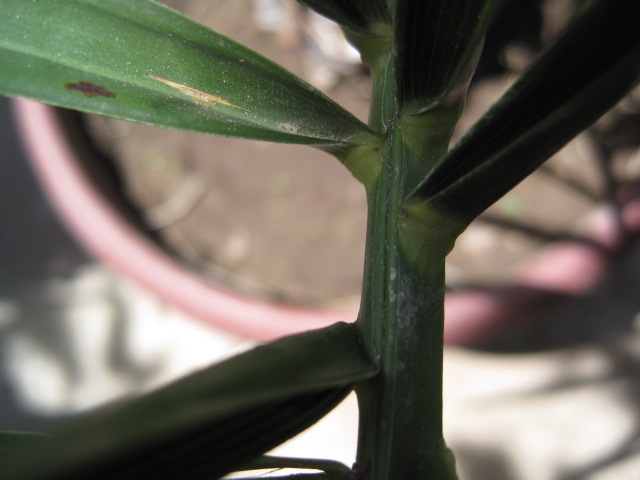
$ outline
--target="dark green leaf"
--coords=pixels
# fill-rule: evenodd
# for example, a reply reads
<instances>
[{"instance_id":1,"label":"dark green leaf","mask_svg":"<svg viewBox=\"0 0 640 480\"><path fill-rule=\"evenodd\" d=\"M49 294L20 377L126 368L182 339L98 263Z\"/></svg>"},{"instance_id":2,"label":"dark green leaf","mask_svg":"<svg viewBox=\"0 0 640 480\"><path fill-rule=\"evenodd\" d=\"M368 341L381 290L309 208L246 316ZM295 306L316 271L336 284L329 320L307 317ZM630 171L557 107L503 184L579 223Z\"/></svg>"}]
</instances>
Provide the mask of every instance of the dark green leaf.
<instances>
[{"instance_id":1,"label":"dark green leaf","mask_svg":"<svg viewBox=\"0 0 640 480\"><path fill-rule=\"evenodd\" d=\"M354 32L366 35L374 33L376 24L386 24L390 23L390 17L388 8L385 0L297 0L301 3L307 6L344 27Z\"/></svg>"},{"instance_id":2,"label":"dark green leaf","mask_svg":"<svg viewBox=\"0 0 640 480\"><path fill-rule=\"evenodd\" d=\"M63 479L216 478L271 449L312 424L334 407L350 391L351 385L374 375L378 369L367 357L363 349L358 328L352 325L337 324L326 329L290 337L253 350L214 367L202 371L146 396L110 406L80 418L77 423L44 447L30 449L11 463L0 464L0 470L12 473L11 479ZM30 458L38 458L38 462L30 462Z\"/></svg>"},{"instance_id":3,"label":"dark green leaf","mask_svg":"<svg viewBox=\"0 0 640 480\"><path fill-rule=\"evenodd\" d=\"M347 386L304 395L239 412L216 422L205 424L183 436L174 435L148 445L136 454L112 459L102 465L96 464L72 473L78 480L88 478L118 479L161 478L183 479L219 478L258 454L268 451L310 426L336 406L350 392ZM59 480L71 480L69 473L65 473Z\"/></svg>"},{"instance_id":4,"label":"dark green leaf","mask_svg":"<svg viewBox=\"0 0 640 480\"><path fill-rule=\"evenodd\" d=\"M400 107L405 114L418 114L443 104L455 104L463 98L477 62L482 45L485 32L497 5L502 0L397 0L395 15L396 20L395 31L397 62L396 72Z\"/></svg>"},{"instance_id":5,"label":"dark green leaf","mask_svg":"<svg viewBox=\"0 0 640 480\"><path fill-rule=\"evenodd\" d=\"M410 203L427 203L451 217L458 217L460 222L467 223L512 188L573 137L591 124L612 107L635 85L640 75L640 29L637 22L640 17L640 3L636 0L597 0L588 3L514 86L485 115L442 160L410 198Z\"/></svg>"},{"instance_id":6,"label":"dark green leaf","mask_svg":"<svg viewBox=\"0 0 640 480\"><path fill-rule=\"evenodd\" d=\"M151 0L3 0L0 5L0 94L22 96L53 104L159 126L216 134L281 142L321 145L362 144L371 141L372 132L353 116L297 77L248 49Z\"/></svg>"},{"instance_id":7,"label":"dark green leaf","mask_svg":"<svg viewBox=\"0 0 640 480\"><path fill-rule=\"evenodd\" d=\"M19 449L36 445L50 438L49 435L40 433L19 431L0 431L0 455L3 455Z\"/></svg>"}]
</instances>

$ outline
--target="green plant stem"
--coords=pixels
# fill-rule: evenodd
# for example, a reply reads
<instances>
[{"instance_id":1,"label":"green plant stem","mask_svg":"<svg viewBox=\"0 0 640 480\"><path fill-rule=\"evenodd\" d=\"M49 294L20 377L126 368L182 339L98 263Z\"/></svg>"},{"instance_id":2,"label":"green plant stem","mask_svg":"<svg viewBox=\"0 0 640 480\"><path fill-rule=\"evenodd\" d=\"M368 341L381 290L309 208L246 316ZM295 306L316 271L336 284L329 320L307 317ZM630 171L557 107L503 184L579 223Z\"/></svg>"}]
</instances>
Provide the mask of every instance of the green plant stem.
<instances>
[{"instance_id":1,"label":"green plant stem","mask_svg":"<svg viewBox=\"0 0 640 480\"><path fill-rule=\"evenodd\" d=\"M380 364L381 372L375 377L357 385L360 419L358 450L354 474L355 479L378 480L430 479L441 480L456 478L450 456L444 444L442 429L442 366L444 307L444 260L453 243L453 233L437 231L440 216L420 206L405 206L402 201L415 186L416 179L424 176L444 154L460 111L459 103L417 116L403 116L398 112L393 55L389 38L380 41L355 39L372 74L373 90L369 126L385 134L381 163L374 182L367 184L368 208L368 228L361 309L358 321L368 353Z\"/></svg>"},{"instance_id":2,"label":"green plant stem","mask_svg":"<svg viewBox=\"0 0 640 480\"><path fill-rule=\"evenodd\" d=\"M400 122L392 122L384 152L384 161L377 184L369 193L369 232L366 252L363 300L359 320L369 352L381 364L381 374L357 387L360 406L360 430L356 477L370 480L435 479L450 478L447 453L442 434L442 369L444 282L444 259L450 247L447 236L437 235L427 236L417 248L411 244L416 232L406 216L414 214L402 206L404 176L411 166L410 151L406 147Z\"/></svg>"}]
</instances>

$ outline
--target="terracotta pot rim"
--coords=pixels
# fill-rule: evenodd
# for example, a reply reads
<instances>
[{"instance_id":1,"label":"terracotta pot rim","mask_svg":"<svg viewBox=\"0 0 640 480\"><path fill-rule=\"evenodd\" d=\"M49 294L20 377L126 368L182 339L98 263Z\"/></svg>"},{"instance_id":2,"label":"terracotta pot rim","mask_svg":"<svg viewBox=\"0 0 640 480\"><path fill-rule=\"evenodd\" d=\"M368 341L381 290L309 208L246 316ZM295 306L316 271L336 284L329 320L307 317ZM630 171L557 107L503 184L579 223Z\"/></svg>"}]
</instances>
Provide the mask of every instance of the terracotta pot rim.
<instances>
[{"instance_id":1,"label":"terracotta pot rim","mask_svg":"<svg viewBox=\"0 0 640 480\"><path fill-rule=\"evenodd\" d=\"M352 322L357 316L357 310L340 310L307 308L249 298L208 283L180 264L139 231L97 190L79 162L74 160L74 150L56 119L55 108L19 98L13 102L16 119L34 171L46 194L71 232L91 254L121 274L136 281L167 303L198 319L234 334L260 341L321 327L339 321ZM629 188L618 209L602 208L594 212L585 226L587 242L565 241L555 244L523 268L509 286L447 293L445 305L445 341L450 344L473 345L486 339L513 319L521 319L553 301L582 294L594 287L616 255L640 235L640 189Z\"/></svg>"}]
</instances>

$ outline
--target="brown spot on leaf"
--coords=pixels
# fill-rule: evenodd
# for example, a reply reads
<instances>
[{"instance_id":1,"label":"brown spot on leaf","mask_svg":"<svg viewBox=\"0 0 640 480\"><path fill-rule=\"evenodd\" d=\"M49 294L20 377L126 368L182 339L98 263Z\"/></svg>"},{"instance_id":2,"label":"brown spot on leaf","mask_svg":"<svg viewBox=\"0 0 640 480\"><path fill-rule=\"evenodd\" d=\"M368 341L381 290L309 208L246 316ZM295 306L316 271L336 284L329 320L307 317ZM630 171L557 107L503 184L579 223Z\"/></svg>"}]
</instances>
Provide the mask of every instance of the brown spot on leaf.
<instances>
[{"instance_id":1,"label":"brown spot on leaf","mask_svg":"<svg viewBox=\"0 0 640 480\"><path fill-rule=\"evenodd\" d=\"M88 82L78 82L76 83L66 83L65 86L68 89L80 92L85 96L91 98L99 96L110 98L117 96L113 92L102 86L94 83Z\"/></svg>"}]
</instances>

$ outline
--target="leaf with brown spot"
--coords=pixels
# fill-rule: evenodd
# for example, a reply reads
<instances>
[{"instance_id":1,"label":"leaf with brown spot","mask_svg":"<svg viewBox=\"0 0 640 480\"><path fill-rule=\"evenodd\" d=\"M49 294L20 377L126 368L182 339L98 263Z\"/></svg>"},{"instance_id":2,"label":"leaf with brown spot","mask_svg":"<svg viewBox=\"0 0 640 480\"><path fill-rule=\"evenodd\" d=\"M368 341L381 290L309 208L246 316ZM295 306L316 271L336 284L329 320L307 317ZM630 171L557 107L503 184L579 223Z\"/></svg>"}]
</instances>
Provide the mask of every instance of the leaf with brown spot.
<instances>
[{"instance_id":1,"label":"leaf with brown spot","mask_svg":"<svg viewBox=\"0 0 640 480\"><path fill-rule=\"evenodd\" d=\"M0 94L26 97L46 103L153 125L212 134L331 148L335 151L357 145L378 143L377 134L359 120L309 84L260 55L172 10L152 0L1 0L0 6Z\"/></svg>"}]
</instances>

